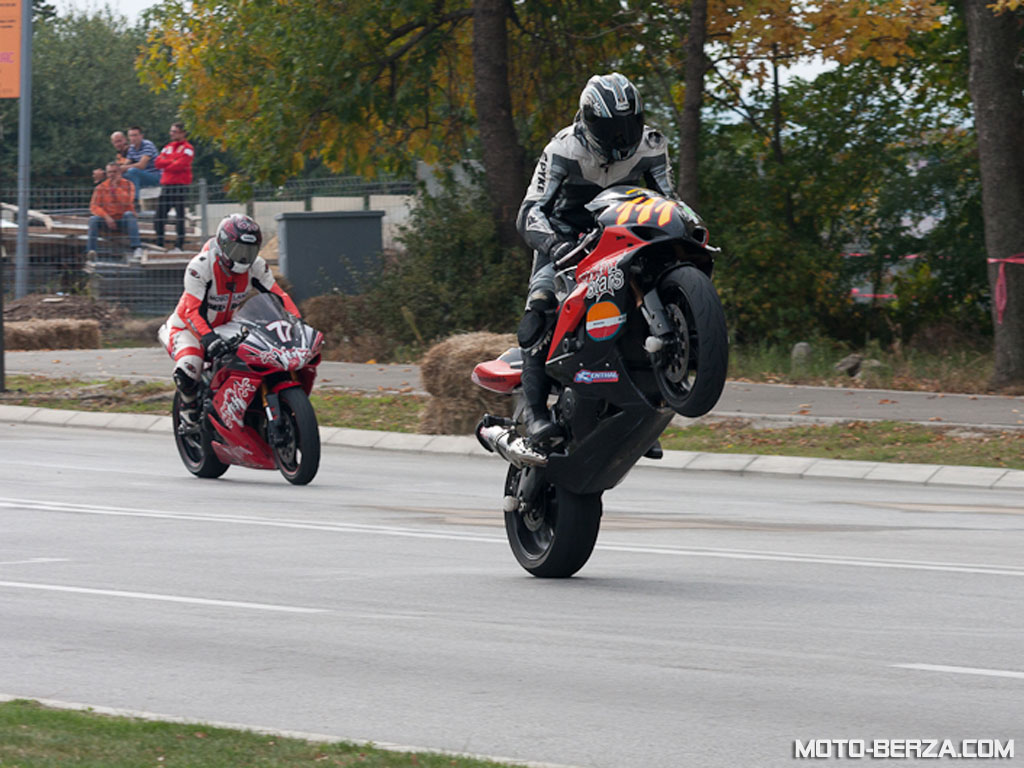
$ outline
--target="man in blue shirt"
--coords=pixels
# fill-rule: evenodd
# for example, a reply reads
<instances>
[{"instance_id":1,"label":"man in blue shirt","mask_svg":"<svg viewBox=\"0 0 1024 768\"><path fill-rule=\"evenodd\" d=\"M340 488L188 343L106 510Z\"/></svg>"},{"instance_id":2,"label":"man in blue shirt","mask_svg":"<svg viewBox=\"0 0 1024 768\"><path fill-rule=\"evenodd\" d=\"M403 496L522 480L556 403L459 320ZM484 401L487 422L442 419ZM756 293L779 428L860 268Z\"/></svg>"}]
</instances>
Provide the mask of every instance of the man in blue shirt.
<instances>
[{"instance_id":1,"label":"man in blue shirt","mask_svg":"<svg viewBox=\"0 0 1024 768\"><path fill-rule=\"evenodd\" d=\"M127 163L124 167L124 178L134 183L136 189L135 202L138 203L138 190L144 186L159 186L161 178L161 171L153 164L158 152L154 143L144 138L142 129L138 126L128 128L128 139L129 145L126 152Z\"/></svg>"}]
</instances>

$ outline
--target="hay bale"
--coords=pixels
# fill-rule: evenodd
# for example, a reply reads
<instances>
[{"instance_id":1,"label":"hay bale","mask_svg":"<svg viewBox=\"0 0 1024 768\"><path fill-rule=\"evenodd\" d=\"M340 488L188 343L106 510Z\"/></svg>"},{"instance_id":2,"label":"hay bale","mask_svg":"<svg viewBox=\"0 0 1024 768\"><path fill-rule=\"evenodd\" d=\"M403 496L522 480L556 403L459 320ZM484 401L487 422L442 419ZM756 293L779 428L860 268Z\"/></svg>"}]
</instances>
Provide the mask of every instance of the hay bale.
<instances>
[{"instance_id":1,"label":"hay bale","mask_svg":"<svg viewBox=\"0 0 1024 768\"><path fill-rule=\"evenodd\" d=\"M157 334L159 329L165 321L164 316L154 318L135 318L126 321L123 325L105 332L104 337L108 340L124 346L151 346L158 343Z\"/></svg>"},{"instance_id":2,"label":"hay bale","mask_svg":"<svg viewBox=\"0 0 1024 768\"><path fill-rule=\"evenodd\" d=\"M100 347L100 323L96 320L47 320L36 319L18 322L4 323L5 348L12 350L66 349L96 349Z\"/></svg>"},{"instance_id":3,"label":"hay bale","mask_svg":"<svg viewBox=\"0 0 1024 768\"><path fill-rule=\"evenodd\" d=\"M425 388L432 396L421 417L419 431L426 434L470 434L484 412L507 417L511 417L514 406L514 398L488 391L473 383L470 377L474 367L479 363L498 356L516 343L513 335L479 332L451 337L428 350L421 363L420 374Z\"/></svg>"}]
</instances>

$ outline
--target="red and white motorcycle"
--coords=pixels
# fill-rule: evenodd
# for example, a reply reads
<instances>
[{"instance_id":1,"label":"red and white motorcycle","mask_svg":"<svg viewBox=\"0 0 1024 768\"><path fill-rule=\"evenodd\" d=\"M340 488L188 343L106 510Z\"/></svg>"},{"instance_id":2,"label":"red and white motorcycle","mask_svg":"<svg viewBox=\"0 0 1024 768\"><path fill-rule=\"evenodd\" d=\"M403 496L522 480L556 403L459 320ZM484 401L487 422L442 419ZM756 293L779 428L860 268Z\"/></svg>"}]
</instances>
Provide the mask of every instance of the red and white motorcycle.
<instances>
[{"instance_id":1,"label":"red and white motorcycle","mask_svg":"<svg viewBox=\"0 0 1024 768\"><path fill-rule=\"evenodd\" d=\"M232 320L214 330L228 342L229 352L205 364L200 380L201 420L195 427L180 420L180 395L175 396L173 407L176 445L186 469L197 477L219 478L231 464L258 469L278 469L291 484L308 484L317 473L321 449L317 419L308 397L311 392L320 360L324 335L284 310L279 300L271 294L256 294L240 305Z\"/></svg>"}]
</instances>

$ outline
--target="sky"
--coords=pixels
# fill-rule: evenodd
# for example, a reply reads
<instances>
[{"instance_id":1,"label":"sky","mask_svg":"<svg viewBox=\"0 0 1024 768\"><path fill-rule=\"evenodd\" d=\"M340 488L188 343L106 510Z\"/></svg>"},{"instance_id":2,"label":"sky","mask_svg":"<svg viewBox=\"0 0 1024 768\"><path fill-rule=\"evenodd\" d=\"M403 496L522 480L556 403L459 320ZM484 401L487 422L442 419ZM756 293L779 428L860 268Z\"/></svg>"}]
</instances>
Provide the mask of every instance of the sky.
<instances>
[{"instance_id":1,"label":"sky","mask_svg":"<svg viewBox=\"0 0 1024 768\"><path fill-rule=\"evenodd\" d=\"M158 4L159 0L51 0L53 5L57 8L59 12L68 9L88 10L101 8L108 5L115 12L125 16L132 23L138 19L142 11L154 5Z\"/></svg>"}]
</instances>

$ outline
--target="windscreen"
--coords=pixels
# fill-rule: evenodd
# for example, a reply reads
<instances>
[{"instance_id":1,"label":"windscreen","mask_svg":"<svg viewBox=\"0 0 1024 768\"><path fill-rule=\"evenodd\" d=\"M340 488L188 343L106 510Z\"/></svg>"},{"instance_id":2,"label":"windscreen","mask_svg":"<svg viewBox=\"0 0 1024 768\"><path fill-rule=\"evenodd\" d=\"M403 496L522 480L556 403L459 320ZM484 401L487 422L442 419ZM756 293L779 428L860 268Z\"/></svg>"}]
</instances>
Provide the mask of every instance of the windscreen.
<instances>
[{"instance_id":1,"label":"windscreen","mask_svg":"<svg viewBox=\"0 0 1024 768\"><path fill-rule=\"evenodd\" d=\"M265 325L270 322L283 319L291 321L293 319L284 309L279 299L271 293L257 293L247 298L239 307L234 316L237 320L245 320L257 324Z\"/></svg>"}]
</instances>

